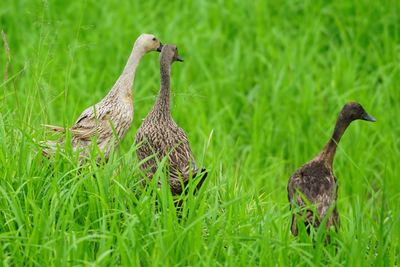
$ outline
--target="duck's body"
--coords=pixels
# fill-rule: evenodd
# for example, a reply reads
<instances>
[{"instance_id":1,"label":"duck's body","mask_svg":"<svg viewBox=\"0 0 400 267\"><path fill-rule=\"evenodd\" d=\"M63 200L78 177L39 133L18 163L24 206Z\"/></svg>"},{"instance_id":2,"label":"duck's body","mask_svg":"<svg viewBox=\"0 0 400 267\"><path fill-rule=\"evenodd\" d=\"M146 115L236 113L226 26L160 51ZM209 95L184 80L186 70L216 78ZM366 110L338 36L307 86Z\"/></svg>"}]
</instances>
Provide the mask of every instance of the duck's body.
<instances>
[{"instance_id":1,"label":"duck's body","mask_svg":"<svg viewBox=\"0 0 400 267\"><path fill-rule=\"evenodd\" d=\"M170 112L170 68L173 61L181 59L177 53L175 46L167 45L163 47L160 58L161 85L160 94L155 104L150 112L146 117L136 134L135 142L139 146L137 150L137 155L140 161L144 160L141 169L146 173L148 178L152 178L157 169L157 164L165 157L167 157L169 169L169 182L173 195L181 194L190 177L196 177L199 171L197 167L186 135L183 129L178 126L173 119ZM198 183L198 187L200 187L207 174L204 174L202 180Z\"/></svg>"},{"instance_id":2,"label":"duck's body","mask_svg":"<svg viewBox=\"0 0 400 267\"><path fill-rule=\"evenodd\" d=\"M139 129L136 135L136 144L143 144L138 148L137 153L139 160L144 160L151 155L155 155L155 157L150 158L141 165L142 170L146 172L148 177L152 178L157 169L157 163L161 161L164 157L167 157L169 169L169 181L172 192L180 195L182 187L180 177L184 183L188 180L190 175L194 176L197 172L197 168L195 162L187 137L183 129L178 126L171 117L164 117L155 107L148 115Z\"/></svg>"},{"instance_id":3,"label":"duck's body","mask_svg":"<svg viewBox=\"0 0 400 267\"><path fill-rule=\"evenodd\" d=\"M134 80L136 69L141 59L145 53L156 50L157 48L161 49L161 44L153 35L143 34L137 40L123 72L109 93L98 103L84 110L75 123L69 130L72 135L72 146L75 151L79 149L82 156L87 156L92 141L95 140L97 145L104 155L105 159L108 159L111 149L118 145L119 141L122 140L132 124L134 110L132 100L132 94L131 90ZM43 150L45 155L50 155L54 150L54 143L50 147ZM62 131L63 129L59 127L46 125L50 128L56 131Z\"/></svg>"},{"instance_id":4,"label":"duck's body","mask_svg":"<svg viewBox=\"0 0 400 267\"><path fill-rule=\"evenodd\" d=\"M337 189L338 187L336 178L333 173L331 166L327 165L323 159L318 157L304 165L291 176L288 185L288 195L291 208L295 205L299 207L304 207L308 206L307 200L314 206L317 213L318 213L316 217L311 209L305 210L305 224L307 228L310 225L316 227L320 226L320 220L326 216L330 207L333 207L333 212L326 224L327 229L333 225L333 226L337 227L339 222L339 216L336 209ZM291 230L293 235L297 235L297 226L296 217L294 214L292 218ZM301 194L297 194L297 190L302 193Z\"/></svg>"},{"instance_id":5,"label":"duck's body","mask_svg":"<svg viewBox=\"0 0 400 267\"><path fill-rule=\"evenodd\" d=\"M346 129L352 121L359 119L371 121L375 121L372 117L367 114L360 104L352 102L345 105L342 110L337 121L334 132L331 138L317 157L305 164L292 175L289 180L287 190L291 209L298 207L300 208L299 213L292 216L291 229L292 234L296 236L298 233L297 218L304 216L304 223L309 232L309 227L313 227L317 228L325 217L329 216L326 220L326 228L333 226L336 230L339 225L339 214L336 207L337 194L338 190L337 180L333 173L333 162L336 151L337 145Z\"/></svg>"},{"instance_id":6,"label":"duck's body","mask_svg":"<svg viewBox=\"0 0 400 267\"><path fill-rule=\"evenodd\" d=\"M122 98L107 97L93 107L87 108L80 116L70 130L72 134L72 146L75 148L85 148L91 144L93 138L96 138L99 149L103 152L106 159L108 158L111 148L117 146L118 142L124 138L132 123L134 110L131 96L128 94Z\"/></svg>"}]
</instances>

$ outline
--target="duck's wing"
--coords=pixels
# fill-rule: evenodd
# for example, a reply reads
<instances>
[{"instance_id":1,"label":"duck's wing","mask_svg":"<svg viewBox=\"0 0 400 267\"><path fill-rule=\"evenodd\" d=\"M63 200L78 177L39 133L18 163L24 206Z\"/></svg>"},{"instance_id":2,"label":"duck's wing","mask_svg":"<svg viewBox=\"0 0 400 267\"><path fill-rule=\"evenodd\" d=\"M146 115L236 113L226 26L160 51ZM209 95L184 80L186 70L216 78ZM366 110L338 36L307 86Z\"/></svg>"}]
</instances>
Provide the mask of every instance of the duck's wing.
<instances>
[{"instance_id":1,"label":"duck's wing","mask_svg":"<svg viewBox=\"0 0 400 267\"><path fill-rule=\"evenodd\" d=\"M137 132L135 139L135 143L139 146L136 152L139 160L144 161L141 165L141 169L147 172L154 173L157 169L157 162L162 160L166 156L168 160L169 174L169 184L174 195L181 194L190 177L200 177L194 159L189 143L188 139L184 131L176 125L176 123L171 120L168 124L161 125L155 124L153 120L146 118ZM197 184L199 189L207 175L203 175L202 181Z\"/></svg>"},{"instance_id":2,"label":"duck's wing","mask_svg":"<svg viewBox=\"0 0 400 267\"><path fill-rule=\"evenodd\" d=\"M294 197L296 196L295 202L300 206L305 206L307 201L311 204L329 203L336 198L336 179L331 171L323 162L317 161L311 161L303 166L290 177L288 185L288 194L290 203L294 205ZM304 195L303 199L297 195Z\"/></svg>"},{"instance_id":3,"label":"duck's wing","mask_svg":"<svg viewBox=\"0 0 400 267\"><path fill-rule=\"evenodd\" d=\"M147 178L152 179L153 174L157 171L158 167L158 163L165 157L164 150L165 137L164 135L165 131L160 130L157 125L154 124L146 119L139 128L136 133L135 138L135 144L137 147L136 154L140 162L141 160L140 166L141 170L147 173Z\"/></svg>"},{"instance_id":4,"label":"duck's wing","mask_svg":"<svg viewBox=\"0 0 400 267\"><path fill-rule=\"evenodd\" d=\"M189 178L185 180L182 178L184 178L178 171L170 170L170 184L173 195L178 195L182 194L183 191L185 195L189 193L188 189L189 179ZM194 189L194 193L198 192L202 186L208 175L207 169L203 168L200 170L202 171L198 170L192 174L192 180L196 183L196 188Z\"/></svg>"},{"instance_id":5,"label":"duck's wing","mask_svg":"<svg viewBox=\"0 0 400 267\"><path fill-rule=\"evenodd\" d=\"M195 174L193 178L196 179L200 179L197 183L195 192L197 192L202 186L208 175L208 172L204 167L200 170L202 171L199 171Z\"/></svg>"},{"instance_id":6,"label":"duck's wing","mask_svg":"<svg viewBox=\"0 0 400 267\"><path fill-rule=\"evenodd\" d=\"M110 112L106 108L102 108L97 105L87 108L78 118L74 125L70 129L71 132L76 139L88 141L97 134L101 134L101 129L105 129L105 126L109 124L109 120L108 122Z\"/></svg>"},{"instance_id":7,"label":"duck's wing","mask_svg":"<svg viewBox=\"0 0 400 267\"><path fill-rule=\"evenodd\" d=\"M173 132L173 137L171 138L172 142L167 146L169 150L168 152L168 157L172 174L173 175L178 175L182 176L184 183L188 180L190 175L194 176L198 171L195 162L193 154L186 134L183 129L177 127Z\"/></svg>"},{"instance_id":8,"label":"duck's wing","mask_svg":"<svg viewBox=\"0 0 400 267\"><path fill-rule=\"evenodd\" d=\"M169 181L173 194L177 195L182 193L182 191L188 183L190 178L200 177L200 173L195 163L195 161L186 133L173 122L165 133L164 139L158 140L159 142L157 147L159 148L158 155L161 159L167 155L169 167ZM199 188L203 184L199 182Z\"/></svg>"}]
</instances>

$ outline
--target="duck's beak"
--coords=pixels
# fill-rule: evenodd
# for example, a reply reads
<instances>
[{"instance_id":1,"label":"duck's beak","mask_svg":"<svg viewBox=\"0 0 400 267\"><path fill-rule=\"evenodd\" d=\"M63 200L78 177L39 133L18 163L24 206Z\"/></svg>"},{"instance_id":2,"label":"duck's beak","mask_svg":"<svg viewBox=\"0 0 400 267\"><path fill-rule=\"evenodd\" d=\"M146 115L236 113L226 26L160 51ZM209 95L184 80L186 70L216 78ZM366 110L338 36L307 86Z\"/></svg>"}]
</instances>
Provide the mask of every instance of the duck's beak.
<instances>
[{"instance_id":1,"label":"duck's beak","mask_svg":"<svg viewBox=\"0 0 400 267\"><path fill-rule=\"evenodd\" d=\"M160 45L156 50L156 51L161 52L163 47L163 45L160 41Z\"/></svg>"},{"instance_id":2,"label":"duck's beak","mask_svg":"<svg viewBox=\"0 0 400 267\"><path fill-rule=\"evenodd\" d=\"M376 119L370 115L366 113L362 116L362 120L364 120L372 122L376 122Z\"/></svg>"},{"instance_id":3,"label":"duck's beak","mask_svg":"<svg viewBox=\"0 0 400 267\"><path fill-rule=\"evenodd\" d=\"M183 62L184 60L181 56L177 56L176 60L180 62Z\"/></svg>"}]
</instances>

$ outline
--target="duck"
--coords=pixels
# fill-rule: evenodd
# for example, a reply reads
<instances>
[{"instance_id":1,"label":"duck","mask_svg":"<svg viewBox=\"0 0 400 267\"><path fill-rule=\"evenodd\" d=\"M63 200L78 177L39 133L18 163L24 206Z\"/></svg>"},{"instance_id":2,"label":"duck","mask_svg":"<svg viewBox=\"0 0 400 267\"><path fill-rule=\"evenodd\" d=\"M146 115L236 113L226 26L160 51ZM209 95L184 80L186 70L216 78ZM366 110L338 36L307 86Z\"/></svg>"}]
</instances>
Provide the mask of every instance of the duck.
<instances>
[{"instance_id":1,"label":"duck","mask_svg":"<svg viewBox=\"0 0 400 267\"><path fill-rule=\"evenodd\" d=\"M299 168L289 179L287 188L289 201L291 210L297 207L301 210L292 214L291 225L291 232L294 236L298 236L298 219L303 218L308 235L310 232L310 227L317 229L323 220L327 217L325 227L329 230L332 226L336 232L339 226L339 214L336 205L338 188L337 179L333 172L333 163L338 143L346 130L351 123L356 120L362 120L372 122L377 121L372 116L368 114L360 104L355 102L350 102L344 105L338 117L332 136L320 152L316 157ZM329 232L327 235L327 241L329 241Z\"/></svg>"},{"instance_id":2,"label":"duck","mask_svg":"<svg viewBox=\"0 0 400 267\"><path fill-rule=\"evenodd\" d=\"M134 110L132 99L132 88L134 81L136 70L142 57L149 52L156 51L161 52L162 44L155 35L143 33L136 40L133 46L131 53L121 74L107 95L98 103L85 109L77 119L74 125L67 130L71 133L72 148L75 151L79 149L79 157L88 157L91 145L94 140L101 151L105 160L108 160L112 148L117 147L119 142L123 139L127 132L130 128L133 120ZM64 138L57 141L49 141L40 143L44 146L42 151L45 156L49 157L54 153L58 145L64 143ZM65 133L66 129L62 127L44 124L44 126L52 131ZM102 156L98 156L97 161L101 160Z\"/></svg>"},{"instance_id":3,"label":"duck","mask_svg":"<svg viewBox=\"0 0 400 267\"><path fill-rule=\"evenodd\" d=\"M163 46L160 56L160 70L161 82L159 94L155 103L151 110L143 121L136 134L135 139L135 143L138 147L136 151L138 159L143 162L140 166L141 170L146 174L147 182L152 179L158 167L157 163L161 162L166 157L169 169L168 176L168 181L171 191L174 196L187 192L187 185L191 177L198 180L195 190L199 190L207 176L207 172L205 168L199 170L196 165L192 151L185 131L177 125L171 115L170 96L171 65L175 62L183 62L183 58L179 54L176 45L169 44ZM161 182L157 184L160 186Z\"/></svg>"}]
</instances>

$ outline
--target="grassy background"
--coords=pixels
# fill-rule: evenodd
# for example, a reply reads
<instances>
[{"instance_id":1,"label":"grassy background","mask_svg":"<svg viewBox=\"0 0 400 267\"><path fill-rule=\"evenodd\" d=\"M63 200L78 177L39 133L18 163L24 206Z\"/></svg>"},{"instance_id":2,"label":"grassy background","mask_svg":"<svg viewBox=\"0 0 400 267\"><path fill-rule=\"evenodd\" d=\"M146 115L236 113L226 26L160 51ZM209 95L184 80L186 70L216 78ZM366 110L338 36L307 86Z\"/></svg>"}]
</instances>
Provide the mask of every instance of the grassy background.
<instances>
[{"instance_id":1,"label":"grassy background","mask_svg":"<svg viewBox=\"0 0 400 267\"><path fill-rule=\"evenodd\" d=\"M400 1L392 1L153 1L63 1L7 1L0 5L0 25L7 35L11 53L9 79L0 81L0 265L21 266L111 265L144 266L154 265L251 266L303 266L334 265L357 266L387 266L400 264L399 160L400 154L400 92L398 85L400 78ZM36 152L39 146L32 140L50 138L39 124L46 123L71 126L82 110L103 98L122 70L136 37L143 32L154 33L165 43L175 43L185 60L184 64L174 64L172 74L173 115L177 123L186 130L197 160L210 171L208 180L198 196L188 199L183 220L177 218L166 187L157 193L160 199L160 212L154 212L155 195L150 189L142 192L133 142L136 130L153 104L159 88L158 53L145 55L139 67L134 87L135 118L131 130L105 167L97 167L93 162L79 171L77 160L70 154L58 155L49 162ZM359 101L378 122L374 124L359 121L352 124L340 144L335 162L335 170L339 183L338 207L342 226L334 241L338 245L323 246L321 241L314 244L304 236L294 240L289 231L290 215L288 208L286 187L289 176L302 164L317 154L329 138L340 108L349 100ZM3 76L6 63L5 49L0 49L0 69Z\"/></svg>"}]
</instances>

